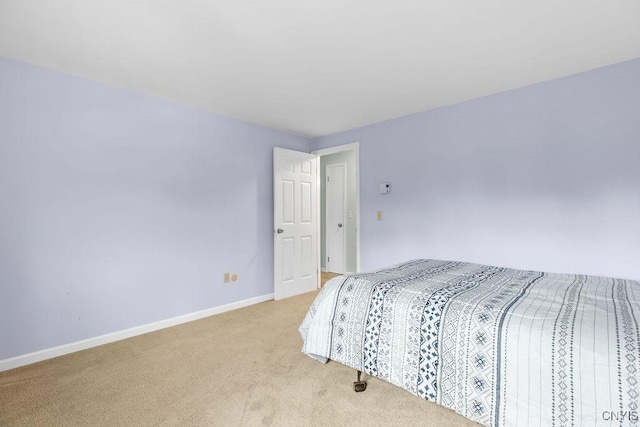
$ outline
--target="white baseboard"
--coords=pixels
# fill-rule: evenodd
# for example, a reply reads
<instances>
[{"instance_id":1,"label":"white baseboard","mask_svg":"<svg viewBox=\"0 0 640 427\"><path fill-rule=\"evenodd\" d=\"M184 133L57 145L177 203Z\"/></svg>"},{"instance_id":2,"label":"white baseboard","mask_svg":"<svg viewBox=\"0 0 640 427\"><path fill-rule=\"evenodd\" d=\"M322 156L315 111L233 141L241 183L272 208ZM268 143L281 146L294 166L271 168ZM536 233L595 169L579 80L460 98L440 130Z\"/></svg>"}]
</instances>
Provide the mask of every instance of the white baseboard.
<instances>
[{"instance_id":1,"label":"white baseboard","mask_svg":"<svg viewBox=\"0 0 640 427\"><path fill-rule=\"evenodd\" d=\"M0 360L0 372L49 359L71 353L102 345L151 332L170 327L252 305L271 300L274 298L274 293L268 294L208 309L155 322L75 342L7 359Z\"/></svg>"}]
</instances>

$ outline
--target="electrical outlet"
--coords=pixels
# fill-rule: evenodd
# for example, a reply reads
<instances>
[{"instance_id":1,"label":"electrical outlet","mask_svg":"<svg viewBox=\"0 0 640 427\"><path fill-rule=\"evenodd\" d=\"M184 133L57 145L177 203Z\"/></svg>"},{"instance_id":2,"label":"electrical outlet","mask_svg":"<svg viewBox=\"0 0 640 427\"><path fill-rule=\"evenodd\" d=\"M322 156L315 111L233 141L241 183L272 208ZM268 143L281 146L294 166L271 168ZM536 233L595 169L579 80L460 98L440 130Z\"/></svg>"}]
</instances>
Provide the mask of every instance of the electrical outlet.
<instances>
[{"instance_id":1,"label":"electrical outlet","mask_svg":"<svg viewBox=\"0 0 640 427\"><path fill-rule=\"evenodd\" d=\"M377 220L380 221L382 220L382 211L377 211Z\"/></svg>"},{"instance_id":2,"label":"electrical outlet","mask_svg":"<svg viewBox=\"0 0 640 427\"><path fill-rule=\"evenodd\" d=\"M224 273L224 283L228 283L230 280L230 273Z\"/></svg>"}]
</instances>

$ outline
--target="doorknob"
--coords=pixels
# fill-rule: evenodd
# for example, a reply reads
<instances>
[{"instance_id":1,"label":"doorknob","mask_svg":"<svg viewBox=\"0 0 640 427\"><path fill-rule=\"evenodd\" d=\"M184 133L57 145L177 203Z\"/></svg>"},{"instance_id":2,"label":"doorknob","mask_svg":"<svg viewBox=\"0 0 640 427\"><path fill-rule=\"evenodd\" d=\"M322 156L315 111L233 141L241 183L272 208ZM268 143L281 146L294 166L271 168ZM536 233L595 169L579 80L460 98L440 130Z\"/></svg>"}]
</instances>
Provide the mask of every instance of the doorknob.
<instances>
[{"instance_id":1,"label":"doorknob","mask_svg":"<svg viewBox=\"0 0 640 427\"><path fill-rule=\"evenodd\" d=\"M280 234L284 232L284 230L279 228L277 230L278 235L279 234Z\"/></svg>"},{"instance_id":2,"label":"doorknob","mask_svg":"<svg viewBox=\"0 0 640 427\"><path fill-rule=\"evenodd\" d=\"M339 228L343 227L343 225L344 224L340 223L338 225Z\"/></svg>"}]
</instances>

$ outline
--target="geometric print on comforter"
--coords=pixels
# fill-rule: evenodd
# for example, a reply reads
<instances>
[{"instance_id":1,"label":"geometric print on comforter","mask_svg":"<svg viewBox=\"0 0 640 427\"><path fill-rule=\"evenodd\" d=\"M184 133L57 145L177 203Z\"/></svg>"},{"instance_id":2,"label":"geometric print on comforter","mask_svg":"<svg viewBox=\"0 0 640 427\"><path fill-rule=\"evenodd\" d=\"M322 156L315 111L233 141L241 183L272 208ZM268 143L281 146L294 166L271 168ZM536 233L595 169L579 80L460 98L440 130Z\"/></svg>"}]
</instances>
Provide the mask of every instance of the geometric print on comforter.
<instances>
[{"instance_id":1,"label":"geometric print on comforter","mask_svg":"<svg viewBox=\"0 0 640 427\"><path fill-rule=\"evenodd\" d=\"M579 275L555 274L439 260L414 260L371 273L338 277L327 283L310 308L300 328L304 343L303 352L323 362L333 360L390 382L416 395L450 408L471 419L488 426L638 425L638 377L640 370L640 283L634 281Z\"/></svg>"}]
</instances>

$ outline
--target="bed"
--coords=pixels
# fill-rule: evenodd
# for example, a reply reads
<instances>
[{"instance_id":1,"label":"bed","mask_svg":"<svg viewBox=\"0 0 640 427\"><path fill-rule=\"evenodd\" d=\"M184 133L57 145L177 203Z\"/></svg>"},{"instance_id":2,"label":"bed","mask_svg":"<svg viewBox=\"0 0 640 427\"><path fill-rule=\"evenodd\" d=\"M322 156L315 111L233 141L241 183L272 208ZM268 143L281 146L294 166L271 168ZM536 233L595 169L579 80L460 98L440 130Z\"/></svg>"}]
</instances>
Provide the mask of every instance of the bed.
<instances>
[{"instance_id":1,"label":"bed","mask_svg":"<svg viewBox=\"0 0 640 427\"><path fill-rule=\"evenodd\" d=\"M487 426L638 425L638 384L640 364L640 282L583 275L555 274L441 260L413 260L371 273L337 277L328 282L315 299L299 329L303 339L303 352L323 363L332 360L387 381L423 398L452 409L466 417Z\"/></svg>"}]
</instances>

